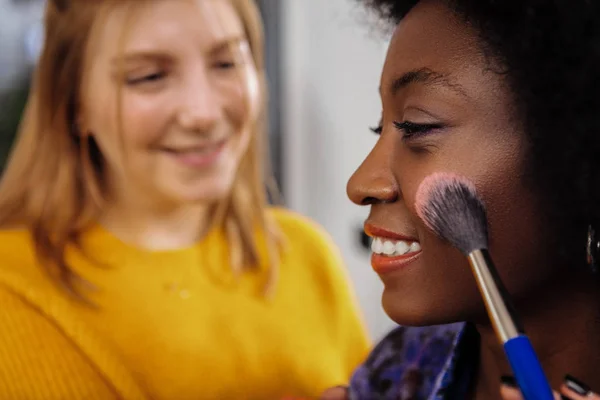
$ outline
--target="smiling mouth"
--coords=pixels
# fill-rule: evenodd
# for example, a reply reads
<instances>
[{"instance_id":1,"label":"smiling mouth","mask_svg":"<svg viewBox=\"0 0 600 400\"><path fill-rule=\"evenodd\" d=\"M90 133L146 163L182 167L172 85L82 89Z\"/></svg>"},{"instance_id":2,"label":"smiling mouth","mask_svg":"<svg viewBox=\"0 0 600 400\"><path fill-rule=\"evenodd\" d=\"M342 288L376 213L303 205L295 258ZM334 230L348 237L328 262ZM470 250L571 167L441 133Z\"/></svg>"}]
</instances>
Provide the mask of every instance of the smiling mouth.
<instances>
[{"instance_id":1,"label":"smiling mouth","mask_svg":"<svg viewBox=\"0 0 600 400\"><path fill-rule=\"evenodd\" d=\"M401 269L407 266L417 259L422 253L421 244L415 241L395 240L388 238L375 237L372 242L372 247L371 265L374 271L381 276Z\"/></svg>"},{"instance_id":2,"label":"smiling mouth","mask_svg":"<svg viewBox=\"0 0 600 400\"><path fill-rule=\"evenodd\" d=\"M175 159L176 161L185 166L194 168L207 167L214 164L219 158L225 148L227 141L226 139L220 141L197 146L165 148L163 150L164 152Z\"/></svg>"},{"instance_id":3,"label":"smiling mouth","mask_svg":"<svg viewBox=\"0 0 600 400\"><path fill-rule=\"evenodd\" d=\"M179 155L191 154L204 155L219 150L226 143L226 139L218 141L200 145L176 147L167 147L163 148L163 151Z\"/></svg>"},{"instance_id":4,"label":"smiling mouth","mask_svg":"<svg viewBox=\"0 0 600 400\"><path fill-rule=\"evenodd\" d=\"M371 261L371 265L375 272L381 275L386 274L401 269L416 260L422 253L422 248L420 242L416 239L380 228L367 223L365 226L365 232L372 238L371 247L372 252Z\"/></svg>"}]
</instances>

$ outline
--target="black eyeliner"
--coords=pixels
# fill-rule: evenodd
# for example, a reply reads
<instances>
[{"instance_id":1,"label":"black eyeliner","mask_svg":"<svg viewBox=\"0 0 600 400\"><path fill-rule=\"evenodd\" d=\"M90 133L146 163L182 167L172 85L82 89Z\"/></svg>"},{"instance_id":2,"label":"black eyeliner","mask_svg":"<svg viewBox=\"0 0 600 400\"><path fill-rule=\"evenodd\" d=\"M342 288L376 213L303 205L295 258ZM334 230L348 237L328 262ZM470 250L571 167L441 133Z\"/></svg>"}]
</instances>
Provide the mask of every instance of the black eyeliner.
<instances>
[{"instance_id":1,"label":"black eyeliner","mask_svg":"<svg viewBox=\"0 0 600 400\"><path fill-rule=\"evenodd\" d=\"M403 133L403 138L408 139L430 133L433 130L442 128L441 124L428 123L424 124L416 123L410 121L406 121L400 122L394 121L393 123L395 127Z\"/></svg>"}]
</instances>

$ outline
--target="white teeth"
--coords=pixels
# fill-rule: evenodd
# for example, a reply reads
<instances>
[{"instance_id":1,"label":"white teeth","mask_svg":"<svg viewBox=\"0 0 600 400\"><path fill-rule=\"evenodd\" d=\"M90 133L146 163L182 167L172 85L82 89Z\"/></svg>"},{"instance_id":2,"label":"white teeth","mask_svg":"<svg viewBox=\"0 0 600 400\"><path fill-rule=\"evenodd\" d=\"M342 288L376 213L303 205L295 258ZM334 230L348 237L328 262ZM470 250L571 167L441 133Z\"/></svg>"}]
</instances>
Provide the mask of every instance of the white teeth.
<instances>
[{"instance_id":1,"label":"white teeth","mask_svg":"<svg viewBox=\"0 0 600 400\"><path fill-rule=\"evenodd\" d=\"M381 240L373 239L371 245L371 249L373 253L377 253L378 254L382 253L383 248L383 244Z\"/></svg>"},{"instance_id":2,"label":"white teeth","mask_svg":"<svg viewBox=\"0 0 600 400\"><path fill-rule=\"evenodd\" d=\"M383 246L383 253L387 255L391 255L395 253L396 248L395 244L390 241L384 241Z\"/></svg>"},{"instance_id":3,"label":"white teeth","mask_svg":"<svg viewBox=\"0 0 600 400\"><path fill-rule=\"evenodd\" d=\"M417 242L413 242L410 247L410 251L412 252L416 252L421 251L421 247L419 243Z\"/></svg>"},{"instance_id":4,"label":"white teeth","mask_svg":"<svg viewBox=\"0 0 600 400\"><path fill-rule=\"evenodd\" d=\"M415 242L391 240L386 238L374 237L371 244L371 249L373 253L388 256L398 256L407 254L414 253L421 251L421 247L419 243Z\"/></svg>"},{"instance_id":5,"label":"white teeth","mask_svg":"<svg viewBox=\"0 0 600 400\"><path fill-rule=\"evenodd\" d=\"M396 253L402 255L406 254L410 249L411 248L409 244L407 242L403 241L397 241L395 247Z\"/></svg>"}]
</instances>

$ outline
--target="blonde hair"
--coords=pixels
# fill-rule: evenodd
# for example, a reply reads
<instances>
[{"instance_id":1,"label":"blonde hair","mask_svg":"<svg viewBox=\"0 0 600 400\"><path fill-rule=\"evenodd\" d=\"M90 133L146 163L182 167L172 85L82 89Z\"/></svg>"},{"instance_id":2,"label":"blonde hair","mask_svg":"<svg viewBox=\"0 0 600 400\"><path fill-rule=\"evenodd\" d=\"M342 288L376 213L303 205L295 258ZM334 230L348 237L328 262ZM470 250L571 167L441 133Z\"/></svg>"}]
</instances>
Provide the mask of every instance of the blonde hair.
<instances>
[{"instance_id":1,"label":"blonde hair","mask_svg":"<svg viewBox=\"0 0 600 400\"><path fill-rule=\"evenodd\" d=\"M8 228L16 225L24 226L30 231L37 255L43 267L55 281L81 300L86 298L80 292L78 283L82 281L65 261L66 246L79 244L80 235L98 216L101 206L98 200L101 192L102 160L98 147L77 132L78 102L86 50L94 24L102 5L123 3L123 0L50 0L47 5L45 17L45 43L33 80L33 84L15 144L0 184L0 228ZM263 56L264 44L261 16L253 0L229 0L238 13L243 23L260 81L262 102L260 114L253 127L251 143L241 160L237 176L229 198L217 205L213 223L225 231L229 243L231 266L237 274L245 268L257 268L261 263L256 235L256 226L262 231L266 243L269 269L268 292L274 288L278 269L278 247L281 242L278 230L265 211L268 203L266 187L273 188L270 170L264 163L268 159L266 141L266 80Z\"/></svg>"}]
</instances>

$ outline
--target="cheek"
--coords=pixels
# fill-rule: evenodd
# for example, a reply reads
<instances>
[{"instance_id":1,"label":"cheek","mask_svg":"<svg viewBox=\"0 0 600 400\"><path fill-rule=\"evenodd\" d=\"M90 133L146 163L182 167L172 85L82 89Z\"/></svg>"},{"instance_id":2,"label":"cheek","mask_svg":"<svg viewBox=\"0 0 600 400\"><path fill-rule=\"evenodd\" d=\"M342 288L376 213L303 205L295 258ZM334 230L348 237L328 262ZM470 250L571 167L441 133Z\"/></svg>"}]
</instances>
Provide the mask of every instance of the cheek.
<instances>
[{"instance_id":1,"label":"cheek","mask_svg":"<svg viewBox=\"0 0 600 400\"><path fill-rule=\"evenodd\" d=\"M158 141L167 130L168 126L172 119L173 114L172 105L176 103L166 96L140 95L129 93L123 93L121 106L122 112L120 113L115 112L115 121L121 125L117 127L119 134L123 135L123 140L128 147L146 147Z\"/></svg>"},{"instance_id":2,"label":"cheek","mask_svg":"<svg viewBox=\"0 0 600 400\"><path fill-rule=\"evenodd\" d=\"M144 149L156 141L164 126L166 117L168 113L162 102L133 94L128 94L125 89L120 95L116 90L99 93L90 103L93 107L89 112L90 129L104 157L114 170L123 170L127 164L135 165L138 159L135 155L136 149Z\"/></svg>"},{"instance_id":3,"label":"cheek","mask_svg":"<svg viewBox=\"0 0 600 400\"><path fill-rule=\"evenodd\" d=\"M510 292L517 298L525 296L539 285L544 283L552 273L552 262L549 249L546 245L547 241L544 237L549 231L544 228L543 216L537 206L538 200L534 193L524 186L521 171L507 171L507 174L497 179L495 184L490 180L486 186L482 186L482 195L486 196L489 219L490 239L490 251L502 278Z\"/></svg>"},{"instance_id":4,"label":"cheek","mask_svg":"<svg viewBox=\"0 0 600 400\"><path fill-rule=\"evenodd\" d=\"M541 214L538 209L538 198L524 183L524 174L525 146L520 136L504 132L497 136L505 138L503 142L488 141L486 147L481 146L482 150L471 158L470 163L458 169L474 182L486 206L488 216L490 251L501 276L509 291L516 297L524 296L547 277L552 272L549 263L544 258L544 232Z\"/></svg>"},{"instance_id":5,"label":"cheek","mask_svg":"<svg viewBox=\"0 0 600 400\"><path fill-rule=\"evenodd\" d=\"M415 212L414 206L415 196L423 179L436 172L450 172L466 177L474 183L492 215L496 210L511 204L520 193L524 190L521 183L522 168L524 155L522 138L515 134L506 134L502 132L496 132L490 136L479 134L480 130L474 128L473 132L454 132L442 133L436 140L436 147L429 153L416 153L408 148L407 144L399 144L395 152L394 173L400 187L404 201Z\"/></svg>"},{"instance_id":6,"label":"cheek","mask_svg":"<svg viewBox=\"0 0 600 400\"><path fill-rule=\"evenodd\" d=\"M236 157L241 157L246 151L252 139L251 135L260 117L263 99L257 74L251 70L246 72L247 76L244 85L232 85L227 91L225 95L225 105L224 110L226 115L238 137L236 143Z\"/></svg>"},{"instance_id":7,"label":"cheek","mask_svg":"<svg viewBox=\"0 0 600 400\"><path fill-rule=\"evenodd\" d=\"M487 208L490 234L490 251L500 273L510 292L517 296L524 295L547 276L550 270L543 258L542 222L536 207L536 196L523 185L523 162L525 155L523 139L514 133L508 134L500 132L493 138L480 135L447 138L442 146L431 154L416 155L404 147L398 149L394 169L401 191L401 195L419 227L424 241L434 252L429 255L432 263L449 265L450 269L442 274L461 281L457 286L469 285L473 286L473 281L468 276L470 270L463 256L446 245L436 237L421 222L417 216L414 204L415 196L420 184L425 177L435 172L454 172L471 180L476 186ZM464 273L459 273L459 269L464 269Z\"/></svg>"},{"instance_id":8,"label":"cheek","mask_svg":"<svg viewBox=\"0 0 600 400\"><path fill-rule=\"evenodd\" d=\"M261 93L261 87L258 75L255 69L250 66L245 66L238 81L232 82L222 89L224 101L224 107L228 118L236 128L246 125L251 125L256 121L262 107L263 97Z\"/></svg>"},{"instance_id":9,"label":"cheek","mask_svg":"<svg viewBox=\"0 0 600 400\"><path fill-rule=\"evenodd\" d=\"M88 87L98 87L93 90L88 90L82 101L83 105L83 122L88 130L95 135L103 135L107 132L113 132L115 129L114 123L116 114L115 99L116 99L115 90L105 82L95 82L99 80L93 80Z\"/></svg>"}]
</instances>

